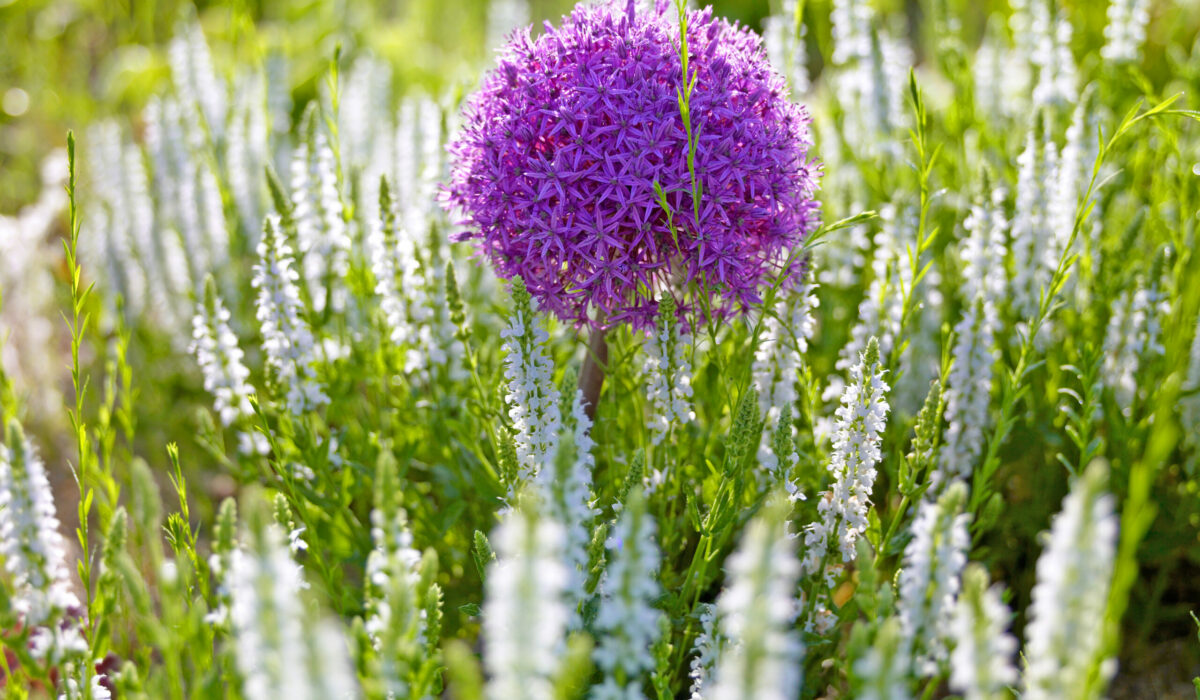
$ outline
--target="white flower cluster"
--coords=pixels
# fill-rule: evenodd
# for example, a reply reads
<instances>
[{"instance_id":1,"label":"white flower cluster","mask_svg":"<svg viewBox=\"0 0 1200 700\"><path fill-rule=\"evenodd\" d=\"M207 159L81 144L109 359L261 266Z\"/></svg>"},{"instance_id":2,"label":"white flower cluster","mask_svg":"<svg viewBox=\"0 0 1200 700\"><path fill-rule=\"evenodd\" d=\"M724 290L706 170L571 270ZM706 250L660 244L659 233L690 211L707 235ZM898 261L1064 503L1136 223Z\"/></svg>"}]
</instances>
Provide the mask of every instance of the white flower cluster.
<instances>
[{"instance_id":1,"label":"white flower cluster","mask_svg":"<svg viewBox=\"0 0 1200 700\"><path fill-rule=\"evenodd\" d=\"M979 114L989 115L998 120L1018 118L1026 113L1031 71L1027 58L1029 54L1024 54L1007 45L1001 37L1002 32L994 31L991 25L975 55L973 67L975 103Z\"/></svg>"},{"instance_id":2,"label":"white flower cluster","mask_svg":"<svg viewBox=\"0 0 1200 700\"><path fill-rule=\"evenodd\" d=\"M985 199L974 204L964 224L968 234L963 247L963 270L962 297L967 301L961 318L955 327L954 361L949 375L945 392L947 426L938 466L931 476L933 493L953 478L969 478L982 451L984 432L987 428L994 363L994 333L999 323L996 301L1003 298L1006 285L1004 265L1006 222L1004 216L1004 191L996 188Z\"/></svg>"},{"instance_id":3,"label":"white flower cluster","mask_svg":"<svg viewBox=\"0 0 1200 700\"><path fill-rule=\"evenodd\" d=\"M866 0L834 0L831 8L830 19L833 42L832 64L840 66L867 59L870 53L871 35L871 28L874 17L870 2Z\"/></svg>"},{"instance_id":4,"label":"white flower cluster","mask_svg":"<svg viewBox=\"0 0 1200 700\"><path fill-rule=\"evenodd\" d=\"M198 303L193 322L193 340L191 349L203 374L204 388L214 398L214 407L223 426L228 427L239 421L252 421L254 414L250 399L256 392L248 381L250 373L243 362L244 353L239 346L237 337L229 325L231 314L217 293L214 283L210 277L206 285L204 299ZM241 433L241 448L244 453L265 454L268 449L266 437L260 433Z\"/></svg>"},{"instance_id":5,"label":"white flower cluster","mask_svg":"<svg viewBox=\"0 0 1200 700\"><path fill-rule=\"evenodd\" d=\"M689 692L689 700L705 700L703 692L710 680L717 664L722 644L716 620L717 610L715 604L701 603L698 607L700 630L694 642L692 656L689 667L689 677L691 681Z\"/></svg>"},{"instance_id":6,"label":"white flower cluster","mask_svg":"<svg viewBox=\"0 0 1200 700\"><path fill-rule=\"evenodd\" d=\"M609 554L609 562L600 585L600 601L594 625L599 638L593 657L605 680L591 692L593 700L632 700L643 697L641 687L644 675L653 669L655 659L649 652L659 636L662 613L653 606L661 591L656 577L660 563L660 554L655 543L655 521L646 510L644 499L638 493L623 510L606 544Z\"/></svg>"},{"instance_id":7,"label":"white flower cluster","mask_svg":"<svg viewBox=\"0 0 1200 700\"><path fill-rule=\"evenodd\" d=\"M569 614L562 597L570 575L561 560L565 537L562 526L549 518L531 516L519 508L509 511L491 538L498 556L488 571L483 619L484 665L489 674L484 696L489 700L509 700L513 698L532 700L551 700L554 696L553 678L563 652Z\"/></svg>"},{"instance_id":8,"label":"white flower cluster","mask_svg":"<svg viewBox=\"0 0 1200 700\"><path fill-rule=\"evenodd\" d=\"M84 664L72 663L59 669L61 681L59 686L62 691L58 696L58 700L110 700L112 695L108 688L102 684L103 679L101 675L96 673L89 674L91 679L89 683L85 681ZM90 691L86 693L82 690L84 686L88 686Z\"/></svg>"},{"instance_id":9,"label":"white flower cluster","mask_svg":"<svg viewBox=\"0 0 1200 700\"><path fill-rule=\"evenodd\" d=\"M187 109L195 109L214 139L220 140L224 130L228 103L228 88L214 69L211 54L201 26L194 15L177 23L174 35L168 47L168 56L172 77L177 93L190 103Z\"/></svg>"},{"instance_id":10,"label":"white flower cluster","mask_svg":"<svg viewBox=\"0 0 1200 700\"><path fill-rule=\"evenodd\" d=\"M1098 114L1093 102L1095 91L1094 86L1087 86L1075 108L1060 156L1047 213L1055 244L1053 265L1066 248L1071 236L1078 207L1088 188L1099 147L1096 137L1098 125ZM1102 217L1093 216L1093 225L1098 226ZM1092 240L1099 240L1098 232L1092 231Z\"/></svg>"},{"instance_id":11,"label":"white flower cluster","mask_svg":"<svg viewBox=\"0 0 1200 700\"><path fill-rule=\"evenodd\" d=\"M727 564L727 586L717 599L718 619L722 638L726 641L719 654L711 687L703 690L705 700L790 700L798 695L802 681L804 646L794 627L798 606L793 594L800 571L786 524L786 511L782 502L768 504L766 512L748 525L740 547L730 557Z\"/></svg>"},{"instance_id":12,"label":"white flower cluster","mask_svg":"<svg viewBox=\"0 0 1200 700\"><path fill-rule=\"evenodd\" d=\"M692 341L690 335L682 332L679 322L675 315L675 302L668 294L664 293L659 300L659 317L653 337L643 345L646 355L644 370L651 407L648 428L652 431L652 444L660 444L674 427L694 421L695 415L691 403L693 393L691 367L687 352Z\"/></svg>"},{"instance_id":13,"label":"white flower cluster","mask_svg":"<svg viewBox=\"0 0 1200 700\"><path fill-rule=\"evenodd\" d=\"M104 272L104 277L114 293L121 295L126 313L135 318L143 313L148 305L171 298L161 274L161 267L152 252L155 248L154 213L148 190L148 180L138 147L123 140L119 125L113 121L103 121L88 129L88 168L92 190L97 196L96 205L82 224L86 230L81 234L81 241L87 241L88 261ZM111 295L105 298L111 304L115 298ZM93 250L91 246L102 246L103 250Z\"/></svg>"},{"instance_id":14,"label":"white flower cluster","mask_svg":"<svg viewBox=\"0 0 1200 700\"><path fill-rule=\"evenodd\" d=\"M1026 662L1023 699L1034 700L1069 697L1087 686L1089 675L1098 663L1103 683L1116 671L1114 660L1103 658L1105 616L1113 572L1118 524L1113 497L1106 492L1107 468L1102 462L1094 462L1075 482L1063 503L1062 510L1053 520L1046 546L1037 563L1037 582L1033 589L1024 652Z\"/></svg>"},{"instance_id":15,"label":"white flower cluster","mask_svg":"<svg viewBox=\"0 0 1200 700\"><path fill-rule=\"evenodd\" d=\"M254 268L253 287L258 290L256 317L261 324L264 351L280 387L286 390L286 406L291 413L298 415L330 403L317 377L316 345L312 331L302 315L303 308L297 285L298 273L293 268L292 252L279 229L279 218L271 214L266 220L263 235L258 248L259 261Z\"/></svg>"},{"instance_id":16,"label":"white flower cluster","mask_svg":"<svg viewBox=\"0 0 1200 700\"><path fill-rule=\"evenodd\" d=\"M251 245L257 245L267 193L264 172L271 158L268 136L266 79L260 71L248 71L237 76L224 147L224 159L230 192L242 223L242 229L248 237Z\"/></svg>"},{"instance_id":17,"label":"white flower cluster","mask_svg":"<svg viewBox=\"0 0 1200 700\"><path fill-rule=\"evenodd\" d=\"M999 700L1010 697L1006 688L1017 684L1018 674L1013 662L1017 649L1017 641L1008 630L1011 613L1001 600L1001 591L998 586L989 588L986 570L978 565L970 565L963 574L963 589L955 605L951 626L954 649L951 655L950 672L950 688L963 695L965 700Z\"/></svg>"},{"instance_id":18,"label":"white flower cluster","mask_svg":"<svg viewBox=\"0 0 1200 700\"><path fill-rule=\"evenodd\" d=\"M399 228L397 215L389 186L381 200L380 216L373 218L366 244L381 305L393 344L405 348L405 373L426 371L433 355L438 349L434 341L430 322L434 315L414 241L407 232Z\"/></svg>"},{"instance_id":19,"label":"white flower cluster","mask_svg":"<svg viewBox=\"0 0 1200 700\"><path fill-rule=\"evenodd\" d=\"M808 92L810 85L807 68L807 58L804 38L807 26L801 23L797 13L800 8L797 0L784 0L781 5L779 14L769 16L764 19L763 38L769 60L779 74L785 77L794 99Z\"/></svg>"},{"instance_id":20,"label":"white flower cluster","mask_svg":"<svg viewBox=\"0 0 1200 700\"><path fill-rule=\"evenodd\" d=\"M871 336L877 337L881 356L887 357L899 332L903 307L903 290L911 290L913 271L908 259L908 247L915 244L917 223L914 210L900 211L896 205L888 203L880 211L881 227L874 237L874 250L871 261L872 279L867 291L859 305L857 320L851 330L851 341L843 347L835 366L840 371L845 371L856 365Z\"/></svg>"},{"instance_id":21,"label":"white flower cluster","mask_svg":"<svg viewBox=\"0 0 1200 700\"><path fill-rule=\"evenodd\" d=\"M553 381L553 359L546 354L545 345L549 337L538 311L538 302L529 293L520 279L515 278L512 285L513 309L507 325L501 332L505 354L506 399L514 433L513 438L520 470L519 481L524 482L534 478L545 468L552 471L562 422L559 392ZM510 496L515 494L515 485L510 485Z\"/></svg>"},{"instance_id":22,"label":"white flower cluster","mask_svg":"<svg viewBox=\"0 0 1200 700\"><path fill-rule=\"evenodd\" d=\"M87 652L88 648L77 626L68 620L67 614L80 606L72 588L66 562L66 544L60 533L53 496L44 465L14 418L6 427L5 444L0 444L0 557L12 582L12 606L24 625L34 630L30 641L33 657L57 663Z\"/></svg>"},{"instance_id":23,"label":"white flower cluster","mask_svg":"<svg viewBox=\"0 0 1200 700\"><path fill-rule=\"evenodd\" d=\"M387 161L395 156L392 141L394 137L391 84L393 79L391 66L387 61L369 54L357 57L346 71L344 83L339 86L341 91L337 118L343 164L364 168L360 186L365 186L363 204L373 205L380 176L392 173L392 163ZM372 221L374 216L363 220Z\"/></svg>"},{"instance_id":24,"label":"white flower cluster","mask_svg":"<svg viewBox=\"0 0 1200 700\"><path fill-rule=\"evenodd\" d=\"M1069 20L1063 16L1061 6L1055 2L1051 8L1051 0L1031 0L1030 13L1031 52L1029 58L1036 74L1032 95L1033 106L1071 104L1077 98L1076 69L1070 45L1073 31Z\"/></svg>"},{"instance_id":25,"label":"white flower cluster","mask_svg":"<svg viewBox=\"0 0 1200 700\"><path fill-rule=\"evenodd\" d=\"M196 198L197 187L194 181L197 172L190 144L199 139L185 130L190 125L183 123L181 105L174 98L153 96L148 102L145 111L145 145L152 164L154 199L158 206L156 226L163 232L157 237L163 277L173 293L170 300L188 298L210 267L211 252L204 243L205 237L201 230L200 211Z\"/></svg>"},{"instance_id":26,"label":"white flower cluster","mask_svg":"<svg viewBox=\"0 0 1200 700\"><path fill-rule=\"evenodd\" d=\"M413 538L407 526L405 514L400 504L399 486L392 473L391 479L381 475L376 487L377 503L371 514L373 548L367 559L365 589L366 620L364 628L373 649L378 672L389 698L404 699L415 697L411 680L419 674L428 642L428 619L422 600L420 568L422 555L413 547Z\"/></svg>"},{"instance_id":27,"label":"white flower cluster","mask_svg":"<svg viewBox=\"0 0 1200 700\"><path fill-rule=\"evenodd\" d=\"M965 484L959 482L951 485L936 502L924 501L920 505L912 525L912 539L905 548L903 566L899 574L898 612L904 644L909 649L915 672L921 677L935 677L944 667L948 659L947 641L951 638L952 611L960 585L960 575L967 561L970 539L967 528L971 515L962 512L968 493Z\"/></svg>"},{"instance_id":28,"label":"white flower cluster","mask_svg":"<svg viewBox=\"0 0 1200 700\"><path fill-rule=\"evenodd\" d=\"M489 0L488 4L485 47L489 50L496 50L501 47L515 30L526 27L530 24L530 8L527 0Z\"/></svg>"},{"instance_id":29,"label":"white flower cluster","mask_svg":"<svg viewBox=\"0 0 1200 700\"><path fill-rule=\"evenodd\" d=\"M446 295L445 264L451 257L447 239L436 226L445 216L437 202L437 187L445 178L443 117L450 114L429 97L406 97L393 117L378 100L382 85L390 80L386 64L367 58L361 70L356 62L345 97L363 105L354 109L365 112L352 118L344 107L342 113L353 123L369 122L373 140L368 153L359 153L369 143L343 144L343 152L354 153L365 173L360 177L362 218L367 224L365 243L383 309L395 343L407 345L404 371L422 373L442 368L453 381L468 376L462 362L466 350L450 318ZM391 211L381 210L380 178L387 177Z\"/></svg>"},{"instance_id":30,"label":"white flower cluster","mask_svg":"<svg viewBox=\"0 0 1200 700\"><path fill-rule=\"evenodd\" d=\"M575 630L583 624L578 610L586 597L585 588L588 566L588 549L591 539L592 525L598 511L592 505L592 473L594 458L591 451L595 443L590 436L592 422L585 413L582 391L576 390L569 415L570 433L560 429L560 441L552 453L554 461L535 475L534 480L548 516L563 526L565 533L563 560L567 567L568 579L565 589L565 599L571 611L568 628ZM565 437L570 434L570 444Z\"/></svg>"},{"instance_id":31,"label":"white flower cluster","mask_svg":"<svg viewBox=\"0 0 1200 700\"><path fill-rule=\"evenodd\" d=\"M841 126L852 149L866 156L897 153L900 145L896 138L897 128L904 124L907 116L904 96L908 83L905 74L914 61L909 47L876 27L874 12L868 0L834 0L830 16L833 44L832 63L836 70L833 84L838 103L842 106L846 118Z\"/></svg>"},{"instance_id":32,"label":"white flower cluster","mask_svg":"<svg viewBox=\"0 0 1200 700\"><path fill-rule=\"evenodd\" d=\"M65 365L57 354L46 352L46 348L54 346L56 333L60 328L58 298L55 293L59 288L57 273L61 252L61 242L49 232L61 224L61 214L67 201L64 183L67 177L66 154L61 148L47 156L42 163L41 190L36 201L23 207L12 216L0 214L0 239L5 253L0 257L0 328L20 329L20 333L3 332L4 342L0 343L0 371L18 394L26 398L26 405L33 415L59 415L62 405L61 385L65 377Z\"/></svg>"},{"instance_id":33,"label":"white flower cluster","mask_svg":"<svg viewBox=\"0 0 1200 700\"><path fill-rule=\"evenodd\" d=\"M836 413L837 423L829 469L834 481L832 491L824 494L818 506L822 521L808 525L805 539L804 574L809 575L817 574L830 546L835 540L843 562L849 563L856 556L855 543L867 527L867 513L871 503L870 498L876 475L876 466L882 458L880 446L889 408L885 395L890 390L883 378L884 371L879 362L878 344L871 342L857 365L850 369L851 380L844 393Z\"/></svg>"},{"instance_id":34,"label":"white flower cluster","mask_svg":"<svg viewBox=\"0 0 1200 700\"><path fill-rule=\"evenodd\" d=\"M1141 50L1146 38L1146 27L1149 22L1149 0L1111 0L1107 13L1108 23L1105 28L1104 33L1106 44L1101 50L1101 56L1107 61L1118 63L1135 63L1141 61Z\"/></svg>"},{"instance_id":35,"label":"white flower cluster","mask_svg":"<svg viewBox=\"0 0 1200 700\"><path fill-rule=\"evenodd\" d=\"M803 364L802 358L815 331L814 311L820 305L816 294L815 271L808 271L809 280L795 291L781 290L782 299L776 303L774 312L763 319L763 334L756 352L752 370L753 380L764 422L758 452L758 464L769 473L786 472L797 461L794 455L791 464L781 466L771 447L772 438L778 428L782 410L795 404L799 397L799 374ZM789 426L789 432L794 436L795 428Z\"/></svg>"},{"instance_id":36,"label":"white flower cluster","mask_svg":"<svg viewBox=\"0 0 1200 700\"><path fill-rule=\"evenodd\" d=\"M189 291L199 291L198 286L209 272L224 280L228 268L230 239L218 177L213 159L205 154L208 145L199 113L182 102L169 97L149 102L147 109L147 141L154 161L157 190L156 201L161 205L165 225L178 231L181 245L177 252L175 240L164 240L165 256L170 267L183 263L189 273L182 279L190 280Z\"/></svg>"},{"instance_id":37,"label":"white flower cluster","mask_svg":"<svg viewBox=\"0 0 1200 700\"><path fill-rule=\"evenodd\" d=\"M1014 274L1011 286L1014 309L1022 318L1032 317L1037 311L1041 292L1050 282L1053 271L1057 266L1059 255L1050 217L1050 205L1058 175L1058 153L1044 118L1038 117L1029 132L1025 147L1017 159L1018 175L1015 208L1011 232L1011 246Z\"/></svg>"},{"instance_id":38,"label":"white flower cluster","mask_svg":"<svg viewBox=\"0 0 1200 700\"><path fill-rule=\"evenodd\" d=\"M902 143L898 137L907 121L908 115L905 97L908 84L906 75L914 60L911 49L906 43L874 28L868 30L865 40L866 53L857 56L835 74L834 90L845 114L844 127L847 143L852 145L854 151L865 157L899 155L902 151ZM858 2L858 6L866 6L866 2ZM861 38L854 43L864 45Z\"/></svg>"},{"instance_id":39,"label":"white flower cluster","mask_svg":"<svg viewBox=\"0 0 1200 700\"><path fill-rule=\"evenodd\" d=\"M319 127L315 108L310 107L304 118L301 133L306 134L294 152L291 170L292 200L299 256L303 262L304 279L315 309L320 312L325 308L327 292L334 293L330 302L335 310L344 309L345 291L341 281L348 269L348 257L352 244L344 218L334 152L323 129Z\"/></svg>"},{"instance_id":40,"label":"white flower cluster","mask_svg":"<svg viewBox=\"0 0 1200 700\"><path fill-rule=\"evenodd\" d=\"M130 318L147 312L169 330L178 330L186 317L186 296L195 291L179 237L173 230L158 232L158 228L180 228L187 222L187 231L199 241L206 241L206 237L195 231L201 212L216 226L216 240L223 240L223 218L217 220L210 201L207 209L197 209L196 200L166 202L161 206L162 218L157 219L141 147L123 138L120 127L115 122L102 122L89 130L89 168L96 205L82 223L86 230L80 239L94 269L102 272L111 293L106 300L112 308L115 294L121 294ZM147 141L158 138L159 102L148 108ZM187 160L186 144L179 143L172 146L178 158ZM201 261L214 256L206 244L195 252ZM191 214L186 221L168 219L171 212L185 212ZM186 186L183 182L171 182L171 189L181 192Z\"/></svg>"},{"instance_id":41,"label":"white flower cluster","mask_svg":"<svg viewBox=\"0 0 1200 700\"><path fill-rule=\"evenodd\" d=\"M393 588L403 590L406 597L411 593L414 606L397 614L414 614L418 576L421 555L413 546L413 539L402 510L389 515L385 510L377 507L371 514L373 548L368 556L366 568L367 589L373 594L368 596L368 615L365 628L375 647L379 648L381 636L393 625L393 610L388 594Z\"/></svg>"},{"instance_id":42,"label":"white flower cluster","mask_svg":"<svg viewBox=\"0 0 1200 700\"><path fill-rule=\"evenodd\" d=\"M854 684L852 697L858 700L907 700L913 697L908 685L909 677L908 670L910 666L906 648L901 639L901 631L897 620L893 618L886 621L879 630L873 644L858 658L852 662Z\"/></svg>"},{"instance_id":43,"label":"white flower cluster","mask_svg":"<svg viewBox=\"0 0 1200 700\"><path fill-rule=\"evenodd\" d=\"M1126 290L1114 304L1105 336L1104 351L1104 374L1110 387L1114 392L1119 405L1126 416L1130 415L1140 387L1137 375L1142 362L1153 356L1161 356L1165 351L1161 341L1161 319L1169 310L1168 303L1155 285L1148 289L1139 277L1132 289Z\"/></svg>"},{"instance_id":44,"label":"white flower cluster","mask_svg":"<svg viewBox=\"0 0 1200 700\"><path fill-rule=\"evenodd\" d=\"M310 618L300 597L304 584L301 569L291 557L284 531L272 522L250 537L253 542L250 548L233 551L228 581L231 601L230 615L243 696L250 700L341 698L355 698L360 696L350 660L348 647L339 627L331 622L308 623Z\"/></svg>"}]
</instances>

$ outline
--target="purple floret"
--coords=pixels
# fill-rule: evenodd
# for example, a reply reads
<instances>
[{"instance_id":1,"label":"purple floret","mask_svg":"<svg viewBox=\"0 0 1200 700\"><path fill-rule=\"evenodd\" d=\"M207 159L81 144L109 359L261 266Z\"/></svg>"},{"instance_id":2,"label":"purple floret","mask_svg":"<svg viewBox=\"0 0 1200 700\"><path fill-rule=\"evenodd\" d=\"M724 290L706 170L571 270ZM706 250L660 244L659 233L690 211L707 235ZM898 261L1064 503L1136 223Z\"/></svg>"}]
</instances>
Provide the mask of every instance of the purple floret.
<instances>
[{"instance_id":1,"label":"purple floret","mask_svg":"<svg viewBox=\"0 0 1200 700\"><path fill-rule=\"evenodd\" d=\"M605 327L628 322L638 329L652 326L660 290L678 297L683 315L696 300L683 294L691 284L708 294L713 315L726 318L759 302L762 289L780 275L800 275L800 265L781 270L788 256L818 224L819 212L814 197L821 169L809 155L811 143L807 110L790 102L784 80L772 71L756 33L713 17L710 9L688 13L689 70L697 76L690 100L692 125L699 138L694 168L702 186L698 219L694 216L687 139L676 93L682 86L678 25L671 21L673 11L635 12L630 4L580 4L558 29L548 24L535 40L527 30L517 32L499 54L498 65L465 104L462 131L451 146L452 172L443 200L467 230L458 239L476 241L502 277L521 276L540 304L570 323ZM669 219L656 196L655 182L664 190L673 215Z\"/></svg>"}]
</instances>

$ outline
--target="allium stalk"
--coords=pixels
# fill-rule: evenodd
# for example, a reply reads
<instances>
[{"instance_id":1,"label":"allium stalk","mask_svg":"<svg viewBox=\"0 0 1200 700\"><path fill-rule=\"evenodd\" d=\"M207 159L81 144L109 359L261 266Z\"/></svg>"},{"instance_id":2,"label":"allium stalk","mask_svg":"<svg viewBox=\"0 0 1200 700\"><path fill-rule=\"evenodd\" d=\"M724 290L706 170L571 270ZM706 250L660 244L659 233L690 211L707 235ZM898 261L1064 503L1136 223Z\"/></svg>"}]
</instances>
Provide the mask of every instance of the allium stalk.
<instances>
[{"instance_id":1,"label":"allium stalk","mask_svg":"<svg viewBox=\"0 0 1200 700\"><path fill-rule=\"evenodd\" d=\"M967 526L971 516L963 511L967 496L966 484L958 482L951 485L936 502L926 501L920 504L912 528L912 539L905 549L902 569L899 574L899 591L898 612L903 640L909 651L915 673L922 677L935 677L945 668L948 657L948 641L951 637L951 615L960 585L960 575L966 563L970 540Z\"/></svg>"},{"instance_id":2,"label":"allium stalk","mask_svg":"<svg viewBox=\"0 0 1200 700\"><path fill-rule=\"evenodd\" d=\"M818 207L813 198L820 169L811 158L807 111L790 101L784 80L772 71L757 36L704 10L686 12L687 71L693 88L685 85L677 11L664 1L651 11L630 2L581 3L560 24L537 34L519 30L498 54L498 66L465 105L462 129L450 147L452 168L443 201L466 230L459 237L475 242L504 278L521 276L543 308L570 323L602 328L627 323L642 331L656 320L656 296L663 292L688 301L687 314L703 295L704 309L719 319L741 314L761 301L761 289L771 279L800 273L799 264L780 271L787 252L799 246L817 224ZM690 128L682 128L681 101L689 115L721 115L705 121L697 143Z\"/></svg>"},{"instance_id":3,"label":"allium stalk","mask_svg":"<svg viewBox=\"0 0 1200 700\"><path fill-rule=\"evenodd\" d=\"M80 603L72 590L67 563L66 543L60 533L52 491L43 462L15 419L10 419L7 424L4 444L0 445L0 555L12 583L12 607L25 627L35 628L30 643L34 657L55 664L88 652L88 646L70 616L79 613Z\"/></svg>"},{"instance_id":4,"label":"allium stalk","mask_svg":"<svg viewBox=\"0 0 1200 700\"><path fill-rule=\"evenodd\" d=\"M1107 465L1097 460L1076 480L1064 501L1062 510L1053 520L1045 548L1037 563L1037 581L1033 589L1024 652L1026 663L1023 697L1032 700L1099 697L1115 670L1115 660L1104 658L1105 618L1113 572L1118 524L1113 496L1106 492Z\"/></svg>"},{"instance_id":5,"label":"allium stalk","mask_svg":"<svg viewBox=\"0 0 1200 700\"><path fill-rule=\"evenodd\" d=\"M1001 700L1010 697L1007 688L1017 683L1018 674L1013 662L1017 649L1017 642L1008 629L1012 614L1002 600L999 586L989 588L988 575L983 567L973 563L964 571L962 592L955 604L951 626L953 646L950 662L950 689L963 695L964 700Z\"/></svg>"},{"instance_id":6,"label":"allium stalk","mask_svg":"<svg viewBox=\"0 0 1200 700\"><path fill-rule=\"evenodd\" d=\"M521 278L517 277L510 282L513 307L507 326L501 332L505 354L507 390L505 399L508 404L519 468L519 481L523 483L535 477L544 469L552 470L559 433L562 427L560 395L553 379L553 359L546 354L546 343L549 337L540 314L538 301L532 297ZM516 490L510 485L510 493Z\"/></svg>"},{"instance_id":7,"label":"allium stalk","mask_svg":"<svg viewBox=\"0 0 1200 700\"><path fill-rule=\"evenodd\" d=\"M497 557L487 572L483 627L484 665L489 674L484 696L489 700L551 700L554 696L553 678L564 649L569 612L562 599L570 574L561 559L566 534L560 524L544 516L533 516L520 509L512 509L491 537Z\"/></svg>"},{"instance_id":8,"label":"allium stalk","mask_svg":"<svg viewBox=\"0 0 1200 700\"><path fill-rule=\"evenodd\" d=\"M312 331L302 314L303 308L297 285L299 275L293 267L292 252L280 233L278 216L271 215L266 218L262 238L258 247L259 262L255 265L253 285L258 291L256 316L262 328L264 350L279 387L285 392L287 409L295 416L329 403L329 398L325 393L317 375L316 345Z\"/></svg>"},{"instance_id":9,"label":"allium stalk","mask_svg":"<svg viewBox=\"0 0 1200 700\"><path fill-rule=\"evenodd\" d=\"M662 613L653 606L661 591L656 577L660 563L660 555L655 540L655 524L640 493L635 491L623 510L606 544L609 562L600 585L600 601L594 625L599 639L593 657L605 680L590 693L593 700L630 700L643 697L641 689L645 676L654 668L654 658L649 652L659 637Z\"/></svg>"},{"instance_id":10,"label":"allium stalk","mask_svg":"<svg viewBox=\"0 0 1200 700\"><path fill-rule=\"evenodd\" d=\"M651 431L653 444L660 444L674 428L689 423L696 418L690 402L693 395L691 365L688 354L692 346L691 336L683 331L676 312L676 301L667 293L660 298L656 327L653 335L643 346L646 352L644 371L650 403L650 414L647 426Z\"/></svg>"},{"instance_id":11,"label":"allium stalk","mask_svg":"<svg viewBox=\"0 0 1200 700\"><path fill-rule=\"evenodd\" d=\"M711 700L790 700L798 695L802 681L804 646L793 625L798 611L794 593L800 569L787 528L788 509L785 499L776 498L769 503L765 511L748 525L740 546L730 557L727 564L727 586L717 599L718 622L725 645L718 660L711 688L703 694Z\"/></svg>"}]
</instances>

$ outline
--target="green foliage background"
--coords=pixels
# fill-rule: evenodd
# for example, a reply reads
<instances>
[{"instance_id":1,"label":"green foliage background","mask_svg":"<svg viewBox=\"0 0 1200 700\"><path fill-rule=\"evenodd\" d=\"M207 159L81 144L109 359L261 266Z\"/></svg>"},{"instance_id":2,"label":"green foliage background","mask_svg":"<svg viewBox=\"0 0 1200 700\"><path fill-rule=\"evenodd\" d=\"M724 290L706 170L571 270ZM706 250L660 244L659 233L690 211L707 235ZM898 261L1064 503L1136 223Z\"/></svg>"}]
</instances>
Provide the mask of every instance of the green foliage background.
<instances>
[{"instance_id":1,"label":"green foliage background","mask_svg":"<svg viewBox=\"0 0 1200 700\"><path fill-rule=\"evenodd\" d=\"M66 128L80 127L103 115L135 112L169 77L163 48L182 12L190 11L193 3L177 0L0 0L0 92L17 87L29 95L28 109L18 117L0 110L0 211L9 212L37 196L37 163L50 149L61 145ZM344 0L340 1L268 0L257 2L200 3L195 5L220 67L262 56L268 50L281 50L289 59L296 78L294 104L302 105L312 95L336 43L370 48L394 66L399 87L432 87L471 79L482 60L487 3L480 0ZM1143 69L1155 84L1168 77L1167 53L1193 45L1200 30L1200 3L1195 0L1157 2ZM1007 0L877 0L876 5L904 23L915 41L919 63L930 31L923 19L933 5L945 5L964 21L968 37L980 38L989 15L1007 8ZM1073 42L1078 52L1102 43L1105 3L1100 0L1075 0L1065 3L1076 30ZM809 31L810 69L819 71L821 55L828 55L830 0L809 0L804 11ZM757 29L773 7L771 0L713 0L715 11ZM531 0L531 18L556 20L573 5L569 0ZM1186 87L1200 88L1200 73L1172 76Z\"/></svg>"}]
</instances>

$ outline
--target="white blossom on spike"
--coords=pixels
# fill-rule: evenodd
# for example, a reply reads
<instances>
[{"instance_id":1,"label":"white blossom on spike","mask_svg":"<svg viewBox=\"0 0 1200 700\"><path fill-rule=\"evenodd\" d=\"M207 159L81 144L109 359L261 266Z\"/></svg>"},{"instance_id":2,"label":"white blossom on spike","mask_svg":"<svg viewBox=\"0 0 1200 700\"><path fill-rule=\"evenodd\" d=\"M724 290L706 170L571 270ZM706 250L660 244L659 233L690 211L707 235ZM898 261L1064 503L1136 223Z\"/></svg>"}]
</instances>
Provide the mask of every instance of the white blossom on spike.
<instances>
[{"instance_id":1,"label":"white blossom on spike","mask_svg":"<svg viewBox=\"0 0 1200 700\"><path fill-rule=\"evenodd\" d=\"M718 659L711 687L703 694L707 700L790 700L798 695L802 683L804 646L794 626L797 613L797 604L794 594L800 570L786 522L787 510L782 499L768 504L767 509L747 527L740 546L728 559L726 587L717 600L718 622L725 645Z\"/></svg>"},{"instance_id":2,"label":"white blossom on spike","mask_svg":"<svg viewBox=\"0 0 1200 700\"><path fill-rule=\"evenodd\" d=\"M564 647L569 612L562 599L569 575L561 559L565 537L563 526L545 516L535 517L518 508L509 511L491 538L497 557L488 571L483 616L484 665L489 674L484 696L489 700L551 700L554 696L554 678Z\"/></svg>"},{"instance_id":3,"label":"white blossom on spike","mask_svg":"<svg viewBox=\"0 0 1200 700\"><path fill-rule=\"evenodd\" d=\"M1001 590L997 587L988 588L987 572L978 565L969 565L963 576L963 589L955 605L951 627L953 643L950 665L950 688L962 694L965 700L999 700L1010 697L1006 688L1017 684L1018 674L1013 662L1017 649L1017 642L1008 629L1012 614L1001 600Z\"/></svg>"},{"instance_id":4,"label":"white blossom on spike","mask_svg":"<svg viewBox=\"0 0 1200 700\"><path fill-rule=\"evenodd\" d=\"M1102 462L1094 462L1075 482L1063 503L1062 511L1054 517L1044 550L1037 563L1037 581L1033 589L1023 656L1026 660L1023 699L1044 700L1074 696L1086 687L1093 668L1099 665L1101 687L1094 689L1099 696L1116 669L1115 660L1104 658L1105 621L1116 550L1118 523L1113 496L1106 492L1107 468Z\"/></svg>"}]
</instances>

